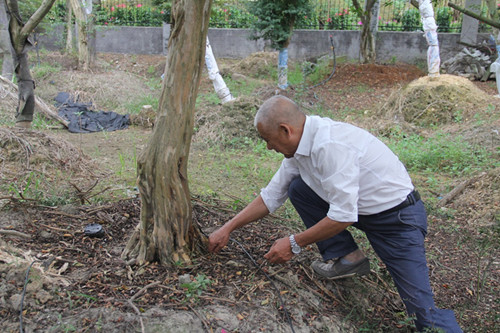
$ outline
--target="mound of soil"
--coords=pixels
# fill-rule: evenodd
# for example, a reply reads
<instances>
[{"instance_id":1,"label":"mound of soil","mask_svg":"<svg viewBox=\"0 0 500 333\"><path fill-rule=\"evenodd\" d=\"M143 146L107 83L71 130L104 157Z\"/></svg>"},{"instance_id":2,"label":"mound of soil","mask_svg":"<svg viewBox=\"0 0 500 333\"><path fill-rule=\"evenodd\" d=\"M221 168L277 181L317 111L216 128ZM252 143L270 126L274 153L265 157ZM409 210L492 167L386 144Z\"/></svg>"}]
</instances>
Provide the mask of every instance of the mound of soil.
<instances>
[{"instance_id":1,"label":"mound of soil","mask_svg":"<svg viewBox=\"0 0 500 333\"><path fill-rule=\"evenodd\" d=\"M469 118L475 113L477 109L484 106L491 97L478 88L469 80L463 77L445 74L438 77L432 77L426 76L412 82L392 95L389 99L387 103L379 112L384 114L386 117L396 119L399 117L404 121L419 126L426 126L447 124L459 118Z\"/></svg>"}]
</instances>

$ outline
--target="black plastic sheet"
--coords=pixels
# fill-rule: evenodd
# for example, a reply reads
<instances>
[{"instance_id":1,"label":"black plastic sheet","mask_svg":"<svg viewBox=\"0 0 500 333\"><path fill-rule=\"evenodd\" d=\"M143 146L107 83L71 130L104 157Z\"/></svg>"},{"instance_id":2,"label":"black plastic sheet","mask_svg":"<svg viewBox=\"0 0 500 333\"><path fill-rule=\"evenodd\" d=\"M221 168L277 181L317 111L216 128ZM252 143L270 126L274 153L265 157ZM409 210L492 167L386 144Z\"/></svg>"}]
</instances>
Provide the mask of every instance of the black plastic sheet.
<instances>
[{"instance_id":1,"label":"black plastic sheet","mask_svg":"<svg viewBox=\"0 0 500 333\"><path fill-rule=\"evenodd\" d=\"M129 115L121 115L115 112L109 111L96 111L92 110L92 103L83 103L73 100L69 93L64 92L60 92L55 98L58 114L69 122L68 130L73 133L87 133L103 131L114 131L128 128L130 122Z\"/></svg>"}]
</instances>

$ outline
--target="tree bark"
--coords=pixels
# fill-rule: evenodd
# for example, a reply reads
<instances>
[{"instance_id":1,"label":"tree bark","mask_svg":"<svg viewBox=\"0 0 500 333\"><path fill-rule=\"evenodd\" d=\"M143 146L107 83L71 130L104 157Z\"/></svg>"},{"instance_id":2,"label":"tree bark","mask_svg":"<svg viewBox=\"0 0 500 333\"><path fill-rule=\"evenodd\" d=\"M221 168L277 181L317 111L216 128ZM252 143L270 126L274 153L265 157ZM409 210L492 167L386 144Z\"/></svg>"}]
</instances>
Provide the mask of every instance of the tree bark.
<instances>
[{"instance_id":1,"label":"tree bark","mask_svg":"<svg viewBox=\"0 0 500 333\"><path fill-rule=\"evenodd\" d=\"M93 15L89 15L87 12L87 8L84 8L81 0L70 0L75 17L78 29L78 50L79 68L85 71L90 69L95 59L95 50L93 47L95 36L95 31Z\"/></svg>"},{"instance_id":2,"label":"tree bark","mask_svg":"<svg viewBox=\"0 0 500 333\"><path fill-rule=\"evenodd\" d=\"M69 53L73 51L73 19L72 21L73 14L71 2L70 0L66 0L66 45L65 49L67 53Z\"/></svg>"},{"instance_id":3,"label":"tree bark","mask_svg":"<svg viewBox=\"0 0 500 333\"><path fill-rule=\"evenodd\" d=\"M9 28L9 20L7 14L5 1L0 1L0 56L3 58L1 75L8 80L12 80L14 71L13 55L12 44L10 39Z\"/></svg>"},{"instance_id":4,"label":"tree bark","mask_svg":"<svg viewBox=\"0 0 500 333\"><path fill-rule=\"evenodd\" d=\"M34 94L35 84L30 72L26 45L31 45L28 38L31 33L45 16L51 8L55 0L44 0L40 6L24 25L20 16L18 4L17 0L5 0L6 5L10 14L9 21L9 32L14 53L14 69L18 82L18 103L16 115L16 122L32 122L35 104L35 96Z\"/></svg>"},{"instance_id":5,"label":"tree bark","mask_svg":"<svg viewBox=\"0 0 500 333\"><path fill-rule=\"evenodd\" d=\"M194 110L205 53L211 0L188 1L176 0L172 6L172 32L170 36L167 63L156 123L150 141L138 160L138 185L141 196L141 221L128 243L121 257L129 263L143 264L147 262L156 261L164 265L170 265L177 262L190 263L193 255L202 248L203 238L198 227L192 220L192 209L187 177L187 166L194 121Z\"/></svg>"},{"instance_id":6,"label":"tree bark","mask_svg":"<svg viewBox=\"0 0 500 333\"><path fill-rule=\"evenodd\" d=\"M362 27L360 39L360 55L362 63L374 63L376 60L376 32L372 28L372 11L378 0L366 0L364 10L361 6L358 0L353 0L353 4L357 11L359 16L362 23Z\"/></svg>"},{"instance_id":7,"label":"tree bark","mask_svg":"<svg viewBox=\"0 0 500 333\"><path fill-rule=\"evenodd\" d=\"M497 20L494 19L495 15L495 10L491 11L490 7L491 7L489 3L488 4L489 11L490 13L491 19L487 17L480 15L472 11L465 8L463 8L453 3L449 2L448 6L462 13L477 19L478 20L483 22L497 29L500 29L500 22L498 19L498 14L496 14Z\"/></svg>"}]
</instances>

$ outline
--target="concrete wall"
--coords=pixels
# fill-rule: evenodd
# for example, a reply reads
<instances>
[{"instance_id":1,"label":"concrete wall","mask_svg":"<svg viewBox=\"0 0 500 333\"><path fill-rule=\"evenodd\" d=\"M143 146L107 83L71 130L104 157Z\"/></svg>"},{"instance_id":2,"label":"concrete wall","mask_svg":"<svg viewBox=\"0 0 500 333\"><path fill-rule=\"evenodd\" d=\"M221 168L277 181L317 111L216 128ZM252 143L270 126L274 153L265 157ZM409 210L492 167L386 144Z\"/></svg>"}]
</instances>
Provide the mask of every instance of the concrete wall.
<instances>
[{"instance_id":1,"label":"concrete wall","mask_svg":"<svg viewBox=\"0 0 500 333\"><path fill-rule=\"evenodd\" d=\"M168 38L171 29L166 24L163 28L147 27L97 27L96 46L98 52L137 54L166 54ZM300 60L315 58L331 53L329 36L332 35L337 57L343 56L355 60L359 58L359 31L338 31L296 30L293 35L289 49L289 58ZM427 44L422 32L384 32L377 33L377 58L378 62L398 61L412 63L419 61L426 61ZM208 35L216 58L243 58L253 53L261 51L270 51L269 44L262 40L249 40L250 31L245 29L209 29ZM460 34L456 33L443 33L438 35L440 44L441 60L444 61L461 50L463 46L459 44ZM38 37L40 46L50 50L61 49L64 44L64 26L55 26ZM478 35L478 43L487 38L486 34Z\"/></svg>"}]
</instances>

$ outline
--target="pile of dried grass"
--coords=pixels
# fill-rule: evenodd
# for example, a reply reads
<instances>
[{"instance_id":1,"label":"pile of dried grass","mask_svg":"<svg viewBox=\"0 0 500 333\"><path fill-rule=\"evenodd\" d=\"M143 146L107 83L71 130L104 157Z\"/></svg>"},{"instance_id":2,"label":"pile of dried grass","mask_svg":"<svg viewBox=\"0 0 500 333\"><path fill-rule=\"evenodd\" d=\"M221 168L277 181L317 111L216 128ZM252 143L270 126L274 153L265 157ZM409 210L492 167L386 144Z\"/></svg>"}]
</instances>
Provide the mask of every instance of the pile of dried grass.
<instances>
[{"instance_id":1,"label":"pile of dried grass","mask_svg":"<svg viewBox=\"0 0 500 333\"><path fill-rule=\"evenodd\" d=\"M257 96L241 96L231 102L221 105L206 107L201 106L197 108L195 123L196 131L192 141L199 143L220 143L224 144L229 142L232 138L250 138L255 139L259 136L253 125L254 117L262 101Z\"/></svg>"},{"instance_id":2,"label":"pile of dried grass","mask_svg":"<svg viewBox=\"0 0 500 333\"><path fill-rule=\"evenodd\" d=\"M484 106L490 97L467 79L462 77L451 75L442 75L438 77L433 77L425 76L414 81L392 94L386 103L376 113L386 119L390 119L400 122L406 122L415 125L424 127L434 125L440 125L450 123L460 117L466 119L471 117L477 110L480 106Z\"/></svg>"},{"instance_id":3,"label":"pile of dried grass","mask_svg":"<svg viewBox=\"0 0 500 333\"><path fill-rule=\"evenodd\" d=\"M2 196L17 195L19 191L27 193L27 188L31 189L30 195L35 196L51 195L68 197L68 191L75 192L70 184L77 184L80 188L93 183L100 175L96 173L97 169L94 162L77 148L68 142L38 131L28 131L16 128L6 128L0 127L0 192Z\"/></svg>"},{"instance_id":4,"label":"pile of dried grass","mask_svg":"<svg viewBox=\"0 0 500 333\"><path fill-rule=\"evenodd\" d=\"M500 168L495 168L478 176L472 184L465 189L453 202L452 206L459 211L466 213L469 217L467 221L469 226L476 228L479 226L495 226L498 222L498 217L500 214L500 208L498 204L500 201Z\"/></svg>"},{"instance_id":5,"label":"pile of dried grass","mask_svg":"<svg viewBox=\"0 0 500 333\"><path fill-rule=\"evenodd\" d=\"M13 123L15 118L16 109L18 102L17 98L13 98L13 94L18 92L15 92L11 89L0 84L0 123Z\"/></svg>"},{"instance_id":6,"label":"pile of dried grass","mask_svg":"<svg viewBox=\"0 0 500 333\"><path fill-rule=\"evenodd\" d=\"M258 52L252 54L249 56L234 64L229 70L229 71L233 73L237 73L256 78L270 75L269 74L269 67L276 67L278 63L278 52Z\"/></svg>"}]
</instances>

